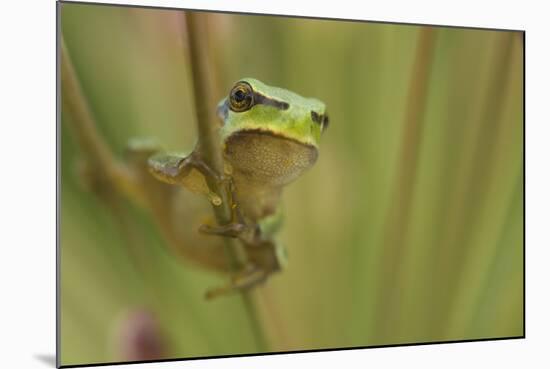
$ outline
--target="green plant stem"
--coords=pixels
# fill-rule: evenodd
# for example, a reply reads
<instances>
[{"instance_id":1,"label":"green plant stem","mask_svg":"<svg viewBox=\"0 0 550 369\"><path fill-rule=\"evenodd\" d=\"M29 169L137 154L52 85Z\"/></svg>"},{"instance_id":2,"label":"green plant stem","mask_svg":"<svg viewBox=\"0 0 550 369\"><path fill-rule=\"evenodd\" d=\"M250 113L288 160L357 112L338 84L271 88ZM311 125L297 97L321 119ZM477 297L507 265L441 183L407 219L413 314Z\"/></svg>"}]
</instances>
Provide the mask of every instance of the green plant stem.
<instances>
[{"instance_id":1,"label":"green plant stem","mask_svg":"<svg viewBox=\"0 0 550 369\"><path fill-rule=\"evenodd\" d=\"M211 60L208 55L206 15L195 12L185 12L185 22L188 47L188 53L190 61L198 129L199 141L199 151L204 162L218 173L223 173L223 161L218 133L219 125L215 113L216 102L214 96L216 90L211 66ZM241 295L260 352L267 350L267 342L256 306L250 291L242 290ZM212 179L208 179L208 186L223 199L221 207L212 205L218 224L225 224L232 220L227 186L219 183ZM247 262L246 255L241 244L234 240L226 239L226 252L233 270L236 271Z\"/></svg>"},{"instance_id":2,"label":"green plant stem","mask_svg":"<svg viewBox=\"0 0 550 369\"><path fill-rule=\"evenodd\" d=\"M399 256L404 252L409 229L409 221L416 180L419 154L428 94L429 80L430 73L433 62L436 37L436 29L432 27L422 27L419 31L404 115L400 148L393 185L390 191L391 200L386 214L384 230L382 234L383 252L381 261L393 272L384 279L383 287L378 291L377 306L379 319L375 326L375 332L385 338L389 333L387 319L381 317L391 316L396 309L398 294L398 282L401 277L403 258Z\"/></svg>"}]
</instances>

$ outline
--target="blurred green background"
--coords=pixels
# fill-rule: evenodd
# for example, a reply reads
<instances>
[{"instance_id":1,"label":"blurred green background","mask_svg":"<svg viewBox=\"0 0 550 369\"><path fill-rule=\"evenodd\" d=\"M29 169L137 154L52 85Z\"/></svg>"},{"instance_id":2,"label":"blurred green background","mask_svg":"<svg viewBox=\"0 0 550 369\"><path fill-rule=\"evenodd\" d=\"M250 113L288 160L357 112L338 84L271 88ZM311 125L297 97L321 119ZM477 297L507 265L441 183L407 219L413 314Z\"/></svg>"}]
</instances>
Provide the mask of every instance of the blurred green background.
<instances>
[{"instance_id":1,"label":"blurred green background","mask_svg":"<svg viewBox=\"0 0 550 369\"><path fill-rule=\"evenodd\" d=\"M208 32L221 99L237 79L250 76L326 102L332 124L323 136L319 160L313 169L285 190L286 221L281 237L289 252L289 267L262 287L258 306L271 351L311 349L518 336L523 333L523 33L512 32L210 13ZM61 137L61 363L65 365L163 357L176 358L258 352L244 304L238 295L207 302L202 297L205 289L224 282L220 277L177 260L169 252L146 211L126 201L115 214L81 185L77 168L81 151L62 114ZM191 148L196 139L191 83L184 39L183 12L175 11L62 3L61 8L62 34L102 136L116 154L121 155L130 136L156 137L168 150Z\"/></svg>"}]
</instances>

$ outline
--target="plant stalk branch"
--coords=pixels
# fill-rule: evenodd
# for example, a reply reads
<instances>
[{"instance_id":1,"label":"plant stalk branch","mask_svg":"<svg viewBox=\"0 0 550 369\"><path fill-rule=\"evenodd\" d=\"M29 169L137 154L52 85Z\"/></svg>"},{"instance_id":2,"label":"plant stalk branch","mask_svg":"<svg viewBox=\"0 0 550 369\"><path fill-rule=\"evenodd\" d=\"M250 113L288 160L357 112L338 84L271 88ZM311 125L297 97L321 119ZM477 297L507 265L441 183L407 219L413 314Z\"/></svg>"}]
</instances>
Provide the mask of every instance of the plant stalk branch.
<instances>
[{"instance_id":1,"label":"plant stalk branch","mask_svg":"<svg viewBox=\"0 0 550 369\"><path fill-rule=\"evenodd\" d=\"M218 173L223 173L223 161L218 132L219 126L215 112L216 102L214 98L216 92L210 59L208 53L207 36L207 20L205 15L195 12L185 12L185 24L188 46L188 53L190 60L199 137L198 148L205 163ZM243 300L259 350L267 351L267 343L257 310L250 291L242 290L241 293ZM213 206L214 213L219 224L225 224L231 221L231 211L229 201L229 192L227 186L219 183L212 179L208 179L208 184L213 191L220 195L223 201L222 206ZM247 261L246 255L241 244L237 240L226 239L226 252L233 270L237 271L239 267L245 265Z\"/></svg>"}]
</instances>

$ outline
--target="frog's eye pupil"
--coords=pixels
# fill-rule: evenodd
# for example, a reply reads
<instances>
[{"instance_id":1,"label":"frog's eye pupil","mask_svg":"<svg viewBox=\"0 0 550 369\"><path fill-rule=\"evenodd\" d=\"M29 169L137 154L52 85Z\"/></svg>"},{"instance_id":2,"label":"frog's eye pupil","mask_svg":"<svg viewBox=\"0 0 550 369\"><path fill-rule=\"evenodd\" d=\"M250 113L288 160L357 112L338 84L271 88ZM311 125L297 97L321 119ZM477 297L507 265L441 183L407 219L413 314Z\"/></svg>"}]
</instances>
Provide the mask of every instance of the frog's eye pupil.
<instances>
[{"instance_id":1,"label":"frog's eye pupil","mask_svg":"<svg viewBox=\"0 0 550 369\"><path fill-rule=\"evenodd\" d=\"M252 88L248 83L244 82L238 82L233 88L230 93L229 99L231 111L232 110L235 112L241 112L245 111L249 109L253 106L254 102L254 94Z\"/></svg>"},{"instance_id":2,"label":"frog's eye pupil","mask_svg":"<svg viewBox=\"0 0 550 369\"><path fill-rule=\"evenodd\" d=\"M235 99L237 102L241 102L245 97L245 93L241 90L239 90L235 92Z\"/></svg>"}]
</instances>

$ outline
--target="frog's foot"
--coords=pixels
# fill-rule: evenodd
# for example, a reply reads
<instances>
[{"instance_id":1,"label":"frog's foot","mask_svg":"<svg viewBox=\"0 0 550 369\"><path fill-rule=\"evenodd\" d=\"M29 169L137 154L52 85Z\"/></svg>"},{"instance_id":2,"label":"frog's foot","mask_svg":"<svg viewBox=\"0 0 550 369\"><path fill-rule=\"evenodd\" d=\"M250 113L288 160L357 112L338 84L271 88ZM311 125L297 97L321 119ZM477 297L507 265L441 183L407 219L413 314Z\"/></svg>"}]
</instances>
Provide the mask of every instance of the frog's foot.
<instances>
[{"instance_id":1,"label":"frog's foot","mask_svg":"<svg viewBox=\"0 0 550 369\"><path fill-rule=\"evenodd\" d=\"M240 222L232 222L227 224L218 226L214 226L207 224L202 224L199 228L199 232L206 234L226 237L237 238L247 244L252 245L257 243L260 236L258 227L254 227Z\"/></svg>"},{"instance_id":2,"label":"frog's foot","mask_svg":"<svg viewBox=\"0 0 550 369\"><path fill-rule=\"evenodd\" d=\"M221 177L202 160L198 154L192 153L187 155L183 153L163 152L159 152L148 159L149 170L159 180L172 184L185 184L185 179L192 174L193 169L197 171L196 175L201 176L203 180L208 177L213 178L218 181L221 181Z\"/></svg>"},{"instance_id":3,"label":"frog's foot","mask_svg":"<svg viewBox=\"0 0 550 369\"><path fill-rule=\"evenodd\" d=\"M205 178L210 178L217 182L218 184L222 184L226 182L227 178L222 175L215 170L211 167L203 160L201 155L197 151L193 151L192 153L185 158L184 165L197 170L202 173Z\"/></svg>"},{"instance_id":4,"label":"frog's foot","mask_svg":"<svg viewBox=\"0 0 550 369\"><path fill-rule=\"evenodd\" d=\"M246 290L258 285L266 280L268 275L265 270L258 267L253 264L248 264L243 270L232 276L230 281L227 285L206 290L205 297L208 300L221 296L231 294L242 290Z\"/></svg>"},{"instance_id":5,"label":"frog's foot","mask_svg":"<svg viewBox=\"0 0 550 369\"><path fill-rule=\"evenodd\" d=\"M224 180L229 189L229 201L231 205L231 219L229 223L221 225L202 224L199 228L199 232L210 235L214 235L234 238L238 238L246 244L251 245L257 244L260 240L261 230L258 225L248 225L245 221L238 203L235 197L235 187L231 177L225 177Z\"/></svg>"},{"instance_id":6,"label":"frog's foot","mask_svg":"<svg viewBox=\"0 0 550 369\"><path fill-rule=\"evenodd\" d=\"M159 180L171 184L178 184L195 193L206 195L213 204L217 206L221 205L222 201L220 195L210 190L208 183L208 179L212 179L219 184L226 183L228 179L214 170L203 161L199 154L194 152L188 155L176 153L158 153L152 156L148 160L149 171L152 175Z\"/></svg>"}]
</instances>

